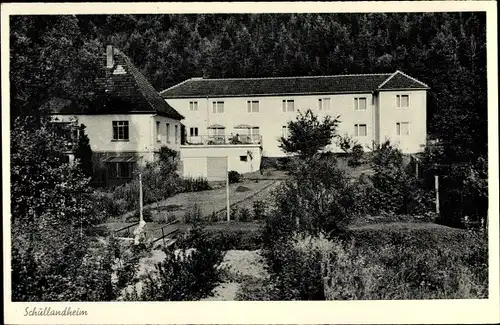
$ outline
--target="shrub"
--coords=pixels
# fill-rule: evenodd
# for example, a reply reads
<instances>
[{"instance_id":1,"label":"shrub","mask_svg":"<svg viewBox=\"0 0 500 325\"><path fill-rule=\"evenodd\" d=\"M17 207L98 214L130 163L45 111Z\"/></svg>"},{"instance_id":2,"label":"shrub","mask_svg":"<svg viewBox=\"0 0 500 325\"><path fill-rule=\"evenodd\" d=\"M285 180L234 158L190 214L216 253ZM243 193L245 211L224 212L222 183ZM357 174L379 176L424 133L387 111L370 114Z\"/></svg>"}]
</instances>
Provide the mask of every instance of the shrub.
<instances>
[{"instance_id":1,"label":"shrub","mask_svg":"<svg viewBox=\"0 0 500 325\"><path fill-rule=\"evenodd\" d=\"M297 161L290 170L291 177L279 185L274 193L276 209L275 218L282 219L290 219L287 221L281 220L286 227L295 224L299 227L299 230L314 233L324 232L331 236L339 235L348 225L352 216L351 210L354 205L352 198L352 188L345 173L325 159L315 156L310 159ZM270 238L275 238L275 234L268 234Z\"/></svg>"},{"instance_id":2,"label":"shrub","mask_svg":"<svg viewBox=\"0 0 500 325\"><path fill-rule=\"evenodd\" d=\"M210 190L211 188L206 178L200 177L196 178L184 178L182 182L183 184L183 191L186 192L195 192L199 191Z\"/></svg>"},{"instance_id":3,"label":"shrub","mask_svg":"<svg viewBox=\"0 0 500 325\"><path fill-rule=\"evenodd\" d=\"M217 222L219 221L219 217L217 213L214 210L210 216L210 221L213 222Z\"/></svg>"},{"instance_id":4,"label":"shrub","mask_svg":"<svg viewBox=\"0 0 500 325\"><path fill-rule=\"evenodd\" d=\"M352 147L352 150L350 156L348 160L348 165L352 167L356 167L361 166L364 153L364 151L362 146L363 145L357 144Z\"/></svg>"},{"instance_id":5,"label":"shrub","mask_svg":"<svg viewBox=\"0 0 500 325\"><path fill-rule=\"evenodd\" d=\"M251 221L251 217L250 210L247 208L243 208L245 207L241 208L239 212L239 216L238 220L242 222L246 222Z\"/></svg>"},{"instance_id":6,"label":"shrub","mask_svg":"<svg viewBox=\"0 0 500 325\"><path fill-rule=\"evenodd\" d=\"M238 183L242 181L242 175L236 171L232 170L233 171L229 171L228 175L229 181L229 183Z\"/></svg>"},{"instance_id":7,"label":"shrub","mask_svg":"<svg viewBox=\"0 0 500 325\"><path fill-rule=\"evenodd\" d=\"M238 220L239 210L238 206L235 204L234 204L230 206L230 216L231 220Z\"/></svg>"},{"instance_id":8,"label":"shrub","mask_svg":"<svg viewBox=\"0 0 500 325\"><path fill-rule=\"evenodd\" d=\"M185 238L181 239L179 245L164 250L166 257L162 262L155 265L155 270L148 273L142 291L139 296L139 300L154 301L183 301L198 300L211 295L213 290L221 281L222 269L219 267L223 259L224 253L208 241L205 233L201 227L195 226L189 232Z\"/></svg>"},{"instance_id":9,"label":"shrub","mask_svg":"<svg viewBox=\"0 0 500 325\"><path fill-rule=\"evenodd\" d=\"M143 209L143 218L145 222L152 222L154 221L153 216L151 210L147 209ZM127 222L135 222L140 220L140 212L137 208L137 210L135 210L133 214L126 219Z\"/></svg>"},{"instance_id":10,"label":"shrub","mask_svg":"<svg viewBox=\"0 0 500 325\"><path fill-rule=\"evenodd\" d=\"M258 250L262 248L262 234L261 230L244 230L228 228L223 230L206 230L207 237L212 245L224 251L231 250Z\"/></svg>"},{"instance_id":11,"label":"shrub","mask_svg":"<svg viewBox=\"0 0 500 325\"><path fill-rule=\"evenodd\" d=\"M184 222L187 223L198 223L202 221L203 221L203 217L201 209L199 205L198 204L194 204L187 207L184 217Z\"/></svg>"},{"instance_id":12,"label":"shrub","mask_svg":"<svg viewBox=\"0 0 500 325\"><path fill-rule=\"evenodd\" d=\"M255 200L253 203L253 216L254 220L262 220L264 219L265 211L265 204L263 201L259 200Z\"/></svg>"}]
</instances>

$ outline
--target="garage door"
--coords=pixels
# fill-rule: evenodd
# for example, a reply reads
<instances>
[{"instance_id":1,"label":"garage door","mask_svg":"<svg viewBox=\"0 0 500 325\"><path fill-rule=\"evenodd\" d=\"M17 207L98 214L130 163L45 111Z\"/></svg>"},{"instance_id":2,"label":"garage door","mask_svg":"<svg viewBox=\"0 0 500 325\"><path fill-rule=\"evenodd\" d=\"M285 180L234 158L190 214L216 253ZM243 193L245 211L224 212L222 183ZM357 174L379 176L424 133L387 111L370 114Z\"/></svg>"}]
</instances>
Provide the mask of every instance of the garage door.
<instances>
[{"instance_id":1,"label":"garage door","mask_svg":"<svg viewBox=\"0 0 500 325\"><path fill-rule=\"evenodd\" d=\"M207 166L207 180L210 181L224 181L226 178L228 168L227 167L227 157L208 157L206 158Z\"/></svg>"},{"instance_id":2,"label":"garage door","mask_svg":"<svg viewBox=\"0 0 500 325\"><path fill-rule=\"evenodd\" d=\"M184 158L183 161L183 176L186 177L191 177L195 178L200 177L207 177L207 159L204 157L200 158L196 158L192 157L194 158Z\"/></svg>"}]
</instances>

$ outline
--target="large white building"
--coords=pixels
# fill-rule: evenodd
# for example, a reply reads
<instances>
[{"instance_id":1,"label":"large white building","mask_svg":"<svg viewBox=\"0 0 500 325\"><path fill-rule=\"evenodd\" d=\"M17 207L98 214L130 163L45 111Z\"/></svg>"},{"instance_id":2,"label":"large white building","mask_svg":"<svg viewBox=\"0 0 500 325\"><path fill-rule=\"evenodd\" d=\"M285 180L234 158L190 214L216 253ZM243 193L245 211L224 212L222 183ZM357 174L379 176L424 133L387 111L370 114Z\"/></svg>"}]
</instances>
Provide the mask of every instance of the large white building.
<instances>
[{"instance_id":1,"label":"large white building","mask_svg":"<svg viewBox=\"0 0 500 325\"><path fill-rule=\"evenodd\" d=\"M339 118L341 122L338 129L339 135L349 135L367 149L388 139L405 153L414 153L422 151L426 142L426 96L429 86L399 71L393 73L377 74L322 76L262 78L209 79L197 78L188 79L159 93L167 102L185 117L184 123L187 134L187 145L225 145L233 143L262 144L262 156L277 157L286 155L278 146L278 139L287 133L287 122L295 119L298 111L310 109L320 117L327 115ZM334 144L328 149L339 151L338 147Z\"/></svg>"}]
</instances>

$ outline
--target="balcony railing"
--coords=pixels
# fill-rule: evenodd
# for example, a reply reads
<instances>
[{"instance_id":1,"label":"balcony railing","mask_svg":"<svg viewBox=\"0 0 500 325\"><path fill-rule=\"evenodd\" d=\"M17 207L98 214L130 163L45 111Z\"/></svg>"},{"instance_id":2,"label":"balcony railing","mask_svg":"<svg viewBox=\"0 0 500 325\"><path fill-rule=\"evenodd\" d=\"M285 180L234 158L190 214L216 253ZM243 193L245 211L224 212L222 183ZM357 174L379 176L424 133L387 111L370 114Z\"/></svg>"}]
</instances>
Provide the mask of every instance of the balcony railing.
<instances>
[{"instance_id":1,"label":"balcony railing","mask_svg":"<svg viewBox=\"0 0 500 325\"><path fill-rule=\"evenodd\" d=\"M221 135L203 135L199 136L190 136L186 137L186 145L227 145L250 144L262 144L262 139L261 135L235 135L231 136Z\"/></svg>"}]
</instances>

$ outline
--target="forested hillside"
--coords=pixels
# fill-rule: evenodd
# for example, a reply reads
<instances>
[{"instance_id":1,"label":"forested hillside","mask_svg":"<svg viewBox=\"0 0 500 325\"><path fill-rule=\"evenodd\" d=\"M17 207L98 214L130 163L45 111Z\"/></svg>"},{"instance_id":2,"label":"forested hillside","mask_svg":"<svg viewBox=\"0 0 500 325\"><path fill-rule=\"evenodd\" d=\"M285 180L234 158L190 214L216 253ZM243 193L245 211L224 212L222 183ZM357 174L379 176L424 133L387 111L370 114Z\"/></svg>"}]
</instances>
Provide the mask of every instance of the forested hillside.
<instances>
[{"instance_id":1,"label":"forested hillside","mask_svg":"<svg viewBox=\"0 0 500 325\"><path fill-rule=\"evenodd\" d=\"M56 96L74 99L81 105L88 105L95 91L93 83L99 56L104 53L106 44L113 44L127 54L159 91L191 77L208 77L215 78L346 74L392 72L398 69L428 84L431 88L428 99L429 132L445 141L450 159L457 160L470 160L486 153L487 140L486 27L484 13L393 13L389 14L335 14L157 15L28 16L11 17L11 81L12 117L31 112L47 99Z\"/></svg>"}]
</instances>

